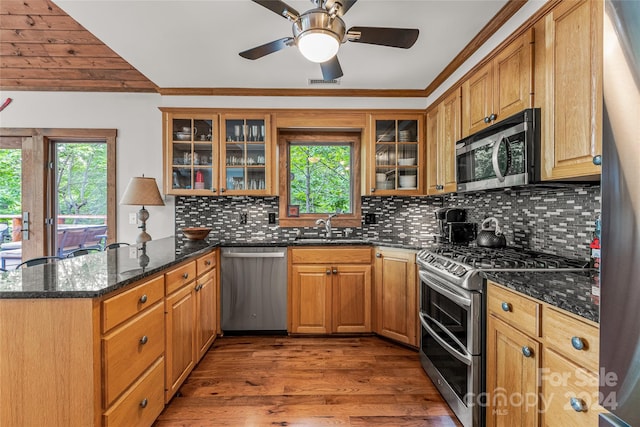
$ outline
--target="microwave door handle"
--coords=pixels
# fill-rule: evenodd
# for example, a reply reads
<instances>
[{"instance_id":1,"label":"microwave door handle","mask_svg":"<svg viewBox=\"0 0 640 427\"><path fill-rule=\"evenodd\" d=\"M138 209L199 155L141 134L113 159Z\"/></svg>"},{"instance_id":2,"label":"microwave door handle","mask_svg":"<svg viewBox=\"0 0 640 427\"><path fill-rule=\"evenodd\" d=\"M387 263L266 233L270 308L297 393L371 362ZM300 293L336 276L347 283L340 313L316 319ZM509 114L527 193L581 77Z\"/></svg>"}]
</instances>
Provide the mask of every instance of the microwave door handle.
<instances>
[{"instance_id":1,"label":"microwave door handle","mask_svg":"<svg viewBox=\"0 0 640 427\"><path fill-rule=\"evenodd\" d=\"M419 313L420 320L422 325L433 338L452 355L458 360L468 366L472 364L471 357L463 354L451 346L436 333L428 324L425 318L426 315L423 313Z\"/></svg>"},{"instance_id":2,"label":"microwave door handle","mask_svg":"<svg viewBox=\"0 0 640 427\"><path fill-rule=\"evenodd\" d=\"M499 149L503 142L504 142L508 149L508 140L505 135L501 135L497 142L493 145L492 159L492 163L495 175L500 182L505 182L505 177L500 170L498 159ZM507 162L508 160L507 168L507 172L510 167L511 157L507 151Z\"/></svg>"}]
</instances>

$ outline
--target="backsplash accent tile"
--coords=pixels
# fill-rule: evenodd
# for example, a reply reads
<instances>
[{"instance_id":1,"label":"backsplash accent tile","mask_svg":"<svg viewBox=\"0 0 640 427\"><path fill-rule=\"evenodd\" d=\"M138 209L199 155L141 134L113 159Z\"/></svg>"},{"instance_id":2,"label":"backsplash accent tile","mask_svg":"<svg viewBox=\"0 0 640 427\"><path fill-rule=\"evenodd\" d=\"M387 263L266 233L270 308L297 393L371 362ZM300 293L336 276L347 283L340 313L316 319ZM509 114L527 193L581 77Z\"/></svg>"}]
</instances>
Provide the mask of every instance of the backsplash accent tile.
<instances>
[{"instance_id":1,"label":"backsplash accent tile","mask_svg":"<svg viewBox=\"0 0 640 427\"><path fill-rule=\"evenodd\" d=\"M376 224L364 224L359 228L353 229L352 237L361 237L383 243L396 243L418 247L433 240L438 231L434 213L440 206L467 208L469 221L480 224L483 219L490 216L496 217L502 226L509 246L551 253L572 258L588 259L595 218L600 214L600 186L576 186L567 188L549 189L505 190L490 192L460 193L439 197L392 197L368 196L362 197L362 215L372 213L376 215ZM210 237L228 242L271 242L284 244L294 239L298 231L307 234L317 234L321 231L319 227L284 228L268 223L268 212L278 213L278 197L197 197L177 196L175 202L176 236L181 236L180 228L187 226L203 226L213 228ZM247 223L242 225L239 218L242 213L247 213ZM337 228L336 235L340 236L344 230Z\"/></svg>"}]
</instances>

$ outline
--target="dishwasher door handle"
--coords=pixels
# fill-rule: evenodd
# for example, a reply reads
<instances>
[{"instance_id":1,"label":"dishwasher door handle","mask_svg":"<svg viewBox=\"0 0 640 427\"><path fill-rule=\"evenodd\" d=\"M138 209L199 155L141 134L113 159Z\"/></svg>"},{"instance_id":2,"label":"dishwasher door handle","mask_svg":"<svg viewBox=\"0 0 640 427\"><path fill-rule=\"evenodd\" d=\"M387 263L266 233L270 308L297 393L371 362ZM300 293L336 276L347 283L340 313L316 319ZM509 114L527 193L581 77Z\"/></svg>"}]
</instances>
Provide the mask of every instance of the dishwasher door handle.
<instances>
[{"instance_id":1,"label":"dishwasher door handle","mask_svg":"<svg viewBox=\"0 0 640 427\"><path fill-rule=\"evenodd\" d=\"M255 253L248 253L238 252L226 253L222 252L222 257L229 258L285 258L285 252L277 252Z\"/></svg>"}]
</instances>

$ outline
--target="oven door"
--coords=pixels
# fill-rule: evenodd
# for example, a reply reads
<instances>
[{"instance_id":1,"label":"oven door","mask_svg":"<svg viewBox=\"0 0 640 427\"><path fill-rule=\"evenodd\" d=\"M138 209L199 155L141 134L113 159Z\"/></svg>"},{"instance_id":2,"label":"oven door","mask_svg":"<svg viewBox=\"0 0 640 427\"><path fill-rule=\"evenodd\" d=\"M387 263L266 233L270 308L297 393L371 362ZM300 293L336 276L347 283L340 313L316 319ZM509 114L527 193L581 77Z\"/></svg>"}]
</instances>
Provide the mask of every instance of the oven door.
<instances>
[{"instance_id":1,"label":"oven door","mask_svg":"<svg viewBox=\"0 0 640 427\"><path fill-rule=\"evenodd\" d=\"M482 344L482 294L453 287L440 280L438 276L420 270L421 288L421 306L419 315L421 326L420 355L422 366L463 425L468 426L477 426L482 419L482 408L477 402L484 388Z\"/></svg>"}]
</instances>

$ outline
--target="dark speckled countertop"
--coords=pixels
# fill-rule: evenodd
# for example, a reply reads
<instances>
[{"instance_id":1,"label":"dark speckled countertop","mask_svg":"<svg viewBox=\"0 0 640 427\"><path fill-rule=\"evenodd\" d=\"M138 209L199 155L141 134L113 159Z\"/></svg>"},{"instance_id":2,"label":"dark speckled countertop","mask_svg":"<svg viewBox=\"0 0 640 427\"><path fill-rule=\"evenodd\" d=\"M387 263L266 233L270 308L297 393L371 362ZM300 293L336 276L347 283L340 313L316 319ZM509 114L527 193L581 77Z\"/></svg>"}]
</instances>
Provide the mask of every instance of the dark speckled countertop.
<instances>
[{"instance_id":1,"label":"dark speckled countertop","mask_svg":"<svg viewBox=\"0 0 640 427\"><path fill-rule=\"evenodd\" d=\"M556 271L534 272L487 272L481 273L484 277L506 287L521 293L595 322L599 322L599 297L592 294L592 286L598 278L594 278L592 272L584 273L560 272Z\"/></svg>"}]
</instances>

